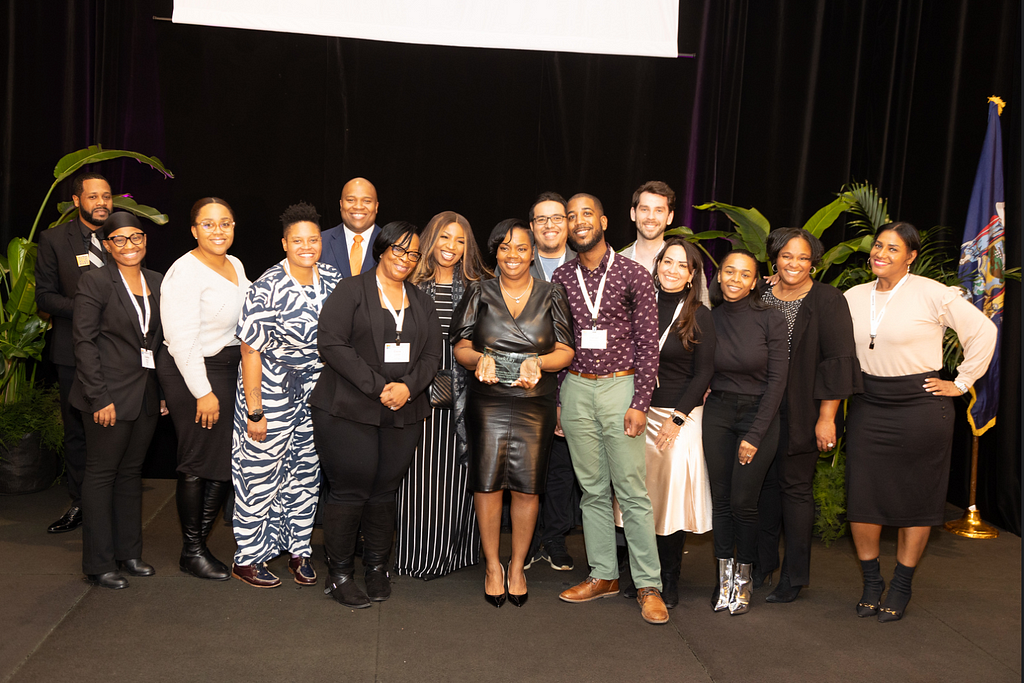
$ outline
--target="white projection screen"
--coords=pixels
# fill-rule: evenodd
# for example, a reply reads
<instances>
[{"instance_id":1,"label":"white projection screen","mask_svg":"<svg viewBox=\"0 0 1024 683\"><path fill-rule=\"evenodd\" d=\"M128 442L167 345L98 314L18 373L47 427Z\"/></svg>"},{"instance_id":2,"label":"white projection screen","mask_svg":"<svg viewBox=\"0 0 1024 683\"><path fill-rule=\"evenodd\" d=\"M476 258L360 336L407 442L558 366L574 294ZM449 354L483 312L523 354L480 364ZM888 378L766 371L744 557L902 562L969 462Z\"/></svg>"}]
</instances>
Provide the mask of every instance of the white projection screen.
<instances>
[{"instance_id":1,"label":"white projection screen","mask_svg":"<svg viewBox=\"0 0 1024 683\"><path fill-rule=\"evenodd\" d=\"M172 21L177 23L422 44L660 57L677 57L678 0L369 0L174 0Z\"/></svg>"}]
</instances>

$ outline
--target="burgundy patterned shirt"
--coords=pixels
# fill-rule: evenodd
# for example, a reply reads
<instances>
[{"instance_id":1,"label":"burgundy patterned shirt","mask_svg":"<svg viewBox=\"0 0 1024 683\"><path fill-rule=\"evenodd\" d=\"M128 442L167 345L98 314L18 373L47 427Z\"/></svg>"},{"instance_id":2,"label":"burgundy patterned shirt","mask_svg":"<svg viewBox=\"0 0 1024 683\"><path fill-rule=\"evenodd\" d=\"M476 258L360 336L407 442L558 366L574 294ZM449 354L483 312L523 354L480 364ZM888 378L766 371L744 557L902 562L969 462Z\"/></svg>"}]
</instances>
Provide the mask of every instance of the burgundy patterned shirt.
<instances>
[{"instance_id":1,"label":"burgundy patterned shirt","mask_svg":"<svg viewBox=\"0 0 1024 683\"><path fill-rule=\"evenodd\" d=\"M570 370L601 375L635 368L634 394L630 407L646 413L657 378L659 351L657 299L651 276L642 265L620 255L616 255L607 279L597 323L598 328L607 330L607 344L604 350L582 349L582 330L592 328L592 317L580 289L576 272L579 264L591 300L596 303L598 287L607 267L611 246L606 244L606 253L597 268L591 271L581 264L578 257L560 266L552 275L552 282L560 283L565 287L574 322L576 352Z\"/></svg>"}]
</instances>

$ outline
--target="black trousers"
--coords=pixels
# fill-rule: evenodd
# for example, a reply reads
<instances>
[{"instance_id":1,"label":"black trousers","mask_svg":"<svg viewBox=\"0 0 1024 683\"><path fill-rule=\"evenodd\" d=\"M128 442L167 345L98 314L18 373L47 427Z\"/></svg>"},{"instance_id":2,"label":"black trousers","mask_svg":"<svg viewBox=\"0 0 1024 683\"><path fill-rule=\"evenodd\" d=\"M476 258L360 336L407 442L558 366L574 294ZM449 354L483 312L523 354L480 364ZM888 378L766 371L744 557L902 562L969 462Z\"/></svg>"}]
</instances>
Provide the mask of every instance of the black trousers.
<instances>
[{"instance_id":1,"label":"black trousers","mask_svg":"<svg viewBox=\"0 0 1024 683\"><path fill-rule=\"evenodd\" d=\"M813 532L814 516L813 481L819 456L818 452L788 454L789 446L787 412L780 411L780 435L776 458L763 486L759 506L758 554L757 563L763 571L770 571L779 565L778 543L781 530L784 540L785 553L782 564L783 572L793 585L809 585L810 554Z\"/></svg>"},{"instance_id":2,"label":"black trousers","mask_svg":"<svg viewBox=\"0 0 1024 683\"><path fill-rule=\"evenodd\" d=\"M329 504L354 505L394 502L397 490L409 469L422 431L422 423L418 421L400 428L385 424L378 426L354 422L337 417L316 407L311 408L315 442L322 473L329 483L330 489L327 500ZM390 415L382 415L382 423L390 422Z\"/></svg>"},{"instance_id":3,"label":"black trousers","mask_svg":"<svg viewBox=\"0 0 1024 683\"><path fill-rule=\"evenodd\" d=\"M68 490L73 506L81 506L81 490L87 459L86 440L82 416L79 410L70 405L69 396L75 378L76 370L74 366L56 365L59 386L60 404L64 427L64 456Z\"/></svg>"},{"instance_id":4,"label":"black trousers","mask_svg":"<svg viewBox=\"0 0 1024 683\"><path fill-rule=\"evenodd\" d=\"M753 459L749 464L741 466L738 462L738 447L755 419L761 396L712 391L705 404L702 429L705 458L708 466L712 493L714 545L716 558L728 559L734 556L740 564L753 564L756 559L758 512L758 501L765 476L775 456L779 435L779 418L775 416L760 443Z\"/></svg>"},{"instance_id":5,"label":"black trousers","mask_svg":"<svg viewBox=\"0 0 1024 683\"><path fill-rule=\"evenodd\" d=\"M158 421L158 415L142 415L134 421L118 420L112 427L102 427L90 419L84 421L87 449L87 459L82 487L83 527L83 571L87 574L99 574L116 570L116 561L141 558L142 548L141 511L142 492L141 473L144 460Z\"/></svg>"},{"instance_id":6,"label":"black trousers","mask_svg":"<svg viewBox=\"0 0 1024 683\"><path fill-rule=\"evenodd\" d=\"M552 442L548 464L546 492L541 496L541 506L538 523L534 537L534 546L547 541L561 538L568 534L574 525L579 507L579 495L569 450L566 439L556 435Z\"/></svg>"}]
</instances>

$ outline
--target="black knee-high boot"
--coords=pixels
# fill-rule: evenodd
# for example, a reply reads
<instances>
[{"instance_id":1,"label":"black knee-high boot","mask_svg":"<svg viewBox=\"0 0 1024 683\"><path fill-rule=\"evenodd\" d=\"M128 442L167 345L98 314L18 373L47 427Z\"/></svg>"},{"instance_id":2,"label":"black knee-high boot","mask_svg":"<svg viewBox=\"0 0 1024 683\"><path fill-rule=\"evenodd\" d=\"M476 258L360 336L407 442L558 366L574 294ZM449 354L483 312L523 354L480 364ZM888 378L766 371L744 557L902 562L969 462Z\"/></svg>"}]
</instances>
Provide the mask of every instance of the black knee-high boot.
<instances>
[{"instance_id":1,"label":"black knee-high boot","mask_svg":"<svg viewBox=\"0 0 1024 683\"><path fill-rule=\"evenodd\" d=\"M206 538L212 526L212 519L207 520L209 497L206 480L190 475L179 474L176 492L176 500L183 536L183 547L179 564L181 570L200 578L214 580L226 580L230 578L230 570L212 555L206 545ZM211 514L216 517L216 508ZM222 482L212 482L216 484L225 484Z\"/></svg>"},{"instance_id":2,"label":"black knee-high boot","mask_svg":"<svg viewBox=\"0 0 1024 683\"><path fill-rule=\"evenodd\" d=\"M325 594L329 594L337 601L346 606L357 609L370 607L371 603L365 592L359 588L354 579L355 545L363 510L363 504L351 505L325 504L323 514L323 526L325 549L329 575L326 583Z\"/></svg>"},{"instance_id":3,"label":"black knee-high boot","mask_svg":"<svg viewBox=\"0 0 1024 683\"><path fill-rule=\"evenodd\" d=\"M667 608L674 608L678 603L678 582L680 573L681 559L685 542L686 531L679 531L669 535L656 537L661 568L662 590L662 597Z\"/></svg>"},{"instance_id":4,"label":"black knee-high boot","mask_svg":"<svg viewBox=\"0 0 1024 683\"><path fill-rule=\"evenodd\" d=\"M366 591L371 601L384 601L390 597L391 591L389 572L389 558L394 535L396 511L396 503L392 500L385 503L368 503L364 506L361 524L361 530L364 538L363 563L365 570Z\"/></svg>"}]
</instances>

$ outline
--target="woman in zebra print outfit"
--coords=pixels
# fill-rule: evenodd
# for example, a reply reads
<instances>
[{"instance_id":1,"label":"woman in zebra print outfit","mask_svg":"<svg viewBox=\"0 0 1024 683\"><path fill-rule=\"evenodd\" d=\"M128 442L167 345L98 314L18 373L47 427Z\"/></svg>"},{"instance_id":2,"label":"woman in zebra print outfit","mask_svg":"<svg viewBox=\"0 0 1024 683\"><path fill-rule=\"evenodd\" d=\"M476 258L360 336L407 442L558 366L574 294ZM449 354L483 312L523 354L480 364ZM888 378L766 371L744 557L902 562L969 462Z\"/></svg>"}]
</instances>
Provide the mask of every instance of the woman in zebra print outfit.
<instances>
[{"instance_id":1,"label":"woman in zebra print outfit","mask_svg":"<svg viewBox=\"0 0 1024 683\"><path fill-rule=\"evenodd\" d=\"M480 539L471 493L468 489L468 445L465 422L466 371L454 362L447 332L452 312L459 303L468 283L491 277L484 264L470 225L462 215L447 210L433 217L424 231L421 242L423 257L410 280L434 300L443 333L442 371L452 375L454 405L450 407L433 407L425 425L413 463L398 492L398 533L396 545L396 573L429 580L479 562Z\"/></svg>"},{"instance_id":2,"label":"woman in zebra print outfit","mask_svg":"<svg viewBox=\"0 0 1024 683\"><path fill-rule=\"evenodd\" d=\"M237 334L242 343L241 371L236 392L232 454L232 479L235 492L234 532L237 544L231 575L257 588L279 587L281 580L267 569L267 563L283 552L290 552L288 567L298 585L316 585L317 579L310 558L310 541L320 482L320 467L314 443L308 399L323 366L317 351L317 326L321 305L341 278L336 268L318 262L321 252L319 216L312 205L301 203L288 207L281 218L284 229L283 247L287 258L266 271L249 289L239 320Z\"/></svg>"}]
</instances>

